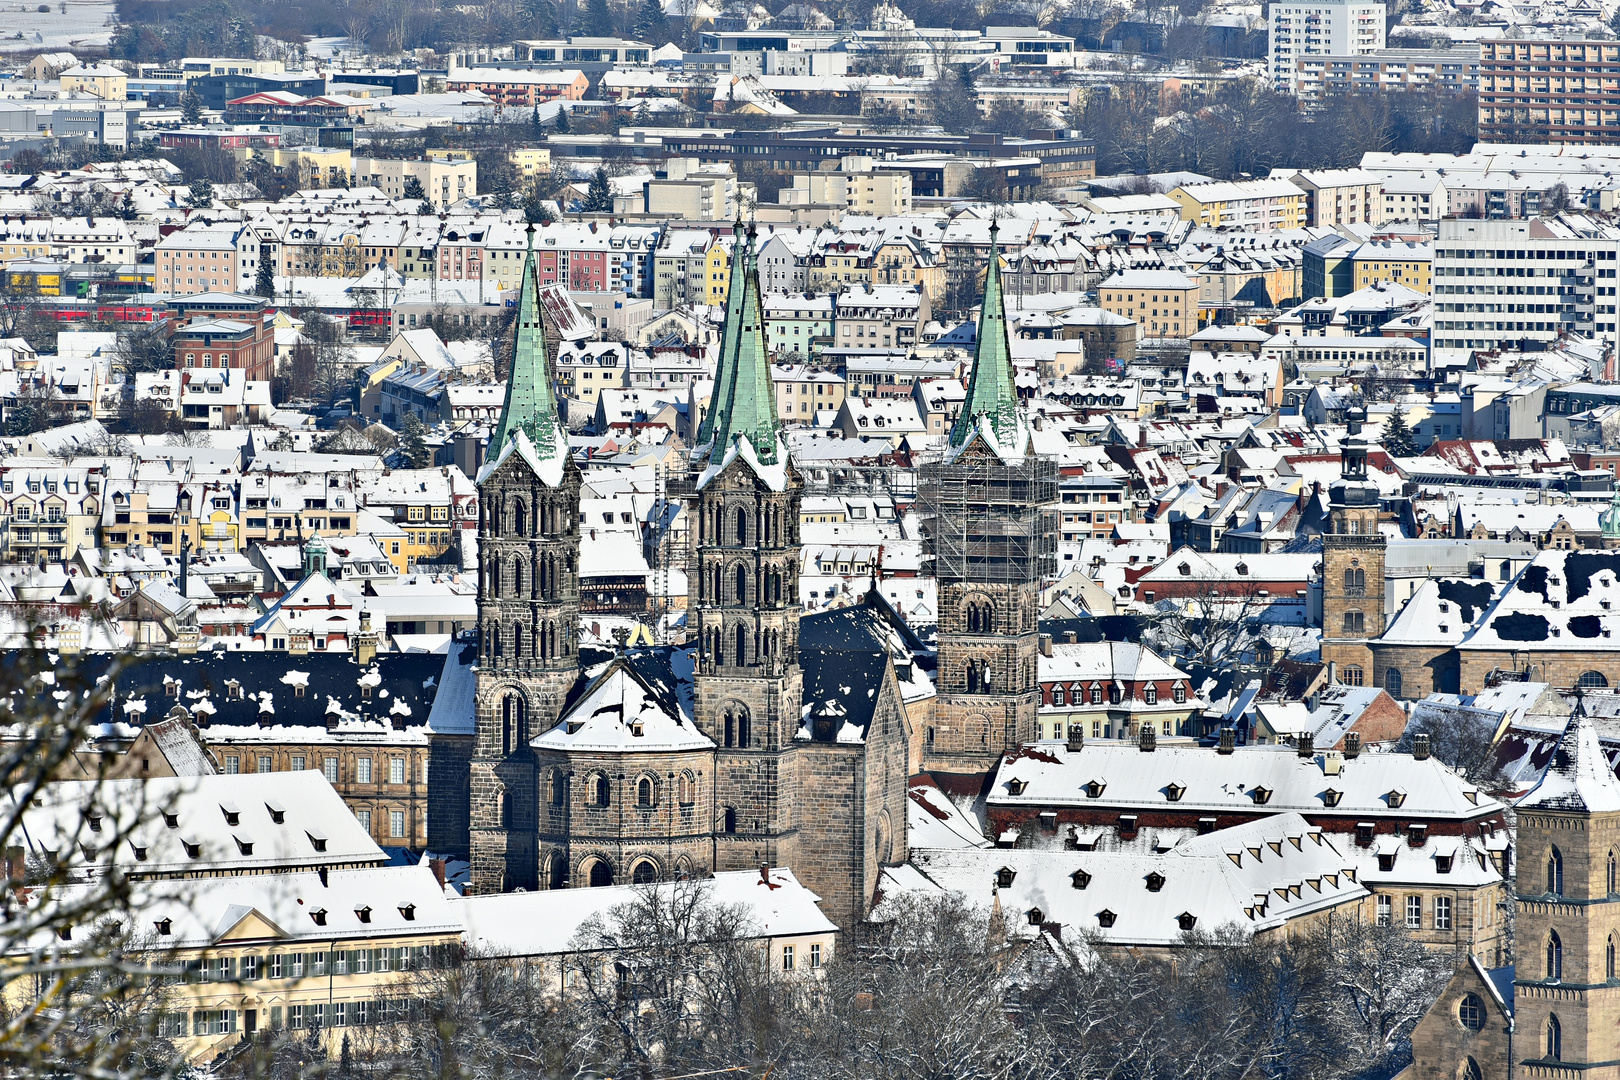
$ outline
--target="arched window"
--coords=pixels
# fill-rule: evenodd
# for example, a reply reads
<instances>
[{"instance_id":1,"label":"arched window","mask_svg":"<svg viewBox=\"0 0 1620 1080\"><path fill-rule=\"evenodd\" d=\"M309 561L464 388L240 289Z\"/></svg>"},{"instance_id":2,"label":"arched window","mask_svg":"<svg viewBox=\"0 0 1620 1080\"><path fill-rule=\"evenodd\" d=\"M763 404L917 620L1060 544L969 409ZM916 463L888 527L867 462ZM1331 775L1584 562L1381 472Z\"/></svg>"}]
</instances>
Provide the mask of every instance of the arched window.
<instances>
[{"instance_id":1,"label":"arched window","mask_svg":"<svg viewBox=\"0 0 1620 1080\"><path fill-rule=\"evenodd\" d=\"M1561 1060L1561 1025L1556 1015L1549 1015L1545 1031L1545 1040L1546 1058L1552 1060Z\"/></svg>"},{"instance_id":2,"label":"arched window","mask_svg":"<svg viewBox=\"0 0 1620 1080\"><path fill-rule=\"evenodd\" d=\"M746 648L746 633L745 626L740 623L736 626L735 635L735 646L734 665L743 666L746 662L747 655Z\"/></svg>"},{"instance_id":3,"label":"arched window","mask_svg":"<svg viewBox=\"0 0 1620 1080\"><path fill-rule=\"evenodd\" d=\"M751 728L750 715L746 709L739 709L737 723L738 748L747 748L751 747Z\"/></svg>"},{"instance_id":4,"label":"arched window","mask_svg":"<svg viewBox=\"0 0 1620 1080\"><path fill-rule=\"evenodd\" d=\"M738 507L735 516L735 532L734 545L739 546L746 546L748 542L748 515L745 507Z\"/></svg>"},{"instance_id":5,"label":"arched window","mask_svg":"<svg viewBox=\"0 0 1620 1080\"><path fill-rule=\"evenodd\" d=\"M552 889L560 889L566 887L566 862L562 856L553 853L550 860L548 871L548 886Z\"/></svg>"},{"instance_id":6,"label":"arched window","mask_svg":"<svg viewBox=\"0 0 1620 1080\"><path fill-rule=\"evenodd\" d=\"M642 860L636 864L632 871L632 883L638 885L655 883L658 879L658 873L656 865L650 860Z\"/></svg>"},{"instance_id":7,"label":"arched window","mask_svg":"<svg viewBox=\"0 0 1620 1080\"><path fill-rule=\"evenodd\" d=\"M1402 675L1399 668L1387 668L1384 683L1384 689L1393 697L1400 697L1402 693Z\"/></svg>"},{"instance_id":8,"label":"arched window","mask_svg":"<svg viewBox=\"0 0 1620 1080\"><path fill-rule=\"evenodd\" d=\"M1583 689L1592 689L1605 688L1609 685L1606 676L1600 671L1590 670L1583 673L1579 678L1577 685Z\"/></svg>"},{"instance_id":9,"label":"arched window","mask_svg":"<svg viewBox=\"0 0 1620 1080\"><path fill-rule=\"evenodd\" d=\"M1563 863L1561 853L1557 847L1553 846L1549 850L1546 865L1546 892L1555 896L1561 896L1563 892Z\"/></svg>"},{"instance_id":10,"label":"arched window","mask_svg":"<svg viewBox=\"0 0 1620 1080\"><path fill-rule=\"evenodd\" d=\"M610 805L611 798L609 778L604 774L598 774L594 779L593 804L598 807L606 807Z\"/></svg>"},{"instance_id":11,"label":"arched window","mask_svg":"<svg viewBox=\"0 0 1620 1080\"><path fill-rule=\"evenodd\" d=\"M979 665L977 661L968 661L966 669L966 693L978 693L980 686Z\"/></svg>"},{"instance_id":12,"label":"arched window","mask_svg":"<svg viewBox=\"0 0 1620 1080\"><path fill-rule=\"evenodd\" d=\"M1607 940L1606 946L1605 975L1606 979L1613 980L1616 976L1616 944L1614 936L1610 934Z\"/></svg>"},{"instance_id":13,"label":"arched window","mask_svg":"<svg viewBox=\"0 0 1620 1080\"><path fill-rule=\"evenodd\" d=\"M1343 613L1343 632L1348 633L1362 633L1364 629L1364 613L1359 610L1348 610Z\"/></svg>"},{"instance_id":14,"label":"arched window","mask_svg":"<svg viewBox=\"0 0 1620 1080\"><path fill-rule=\"evenodd\" d=\"M683 772L679 778L678 793L679 802L683 805L690 805L695 802L695 782L691 773Z\"/></svg>"},{"instance_id":15,"label":"arched window","mask_svg":"<svg viewBox=\"0 0 1620 1080\"><path fill-rule=\"evenodd\" d=\"M643 808L650 808L655 805L653 781L647 777L641 777L637 785L637 806Z\"/></svg>"},{"instance_id":16,"label":"arched window","mask_svg":"<svg viewBox=\"0 0 1620 1080\"><path fill-rule=\"evenodd\" d=\"M523 561L515 558L512 565L512 579L513 595L519 597L524 594L525 586L525 571Z\"/></svg>"},{"instance_id":17,"label":"arched window","mask_svg":"<svg viewBox=\"0 0 1620 1080\"><path fill-rule=\"evenodd\" d=\"M611 865L603 860L597 860L592 862L589 869L588 878L590 887L604 887L613 885L613 871Z\"/></svg>"},{"instance_id":18,"label":"arched window","mask_svg":"<svg viewBox=\"0 0 1620 1080\"><path fill-rule=\"evenodd\" d=\"M723 817L723 832L727 834L735 834L737 830L737 817L736 808L728 806L724 808Z\"/></svg>"},{"instance_id":19,"label":"arched window","mask_svg":"<svg viewBox=\"0 0 1620 1080\"><path fill-rule=\"evenodd\" d=\"M740 604L747 603L747 570L745 564L738 564L735 573L735 601Z\"/></svg>"},{"instance_id":20,"label":"arched window","mask_svg":"<svg viewBox=\"0 0 1620 1080\"><path fill-rule=\"evenodd\" d=\"M724 729L723 736L724 746L728 748L735 746L735 718L731 712L727 710L724 715Z\"/></svg>"},{"instance_id":21,"label":"arched window","mask_svg":"<svg viewBox=\"0 0 1620 1080\"><path fill-rule=\"evenodd\" d=\"M503 733L504 752L509 755L527 743L525 699L517 693L509 693L503 696L501 705Z\"/></svg>"},{"instance_id":22,"label":"arched window","mask_svg":"<svg viewBox=\"0 0 1620 1080\"><path fill-rule=\"evenodd\" d=\"M565 773L561 770L555 770L551 773L550 784L550 798L553 806L563 806L566 800L566 780Z\"/></svg>"},{"instance_id":23,"label":"arched window","mask_svg":"<svg viewBox=\"0 0 1620 1080\"><path fill-rule=\"evenodd\" d=\"M1550 931L1546 940L1545 951L1545 978L1549 980L1559 980L1562 976L1562 948L1560 936L1554 931Z\"/></svg>"},{"instance_id":24,"label":"arched window","mask_svg":"<svg viewBox=\"0 0 1620 1080\"><path fill-rule=\"evenodd\" d=\"M512 816L513 812L512 802L507 792L501 791L498 797L499 818L503 828L511 828L513 824Z\"/></svg>"},{"instance_id":25,"label":"arched window","mask_svg":"<svg viewBox=\"0 0 1620 1080\"><path fill-rule=\"evenodd\" d=\"M526 507L522 499L515 499L512 505L511 518L508 530L513 536L522 536L527 535L528 529Z\"/></svg>"},{"instance_id":26,"label":"arched window","mask_svg":"<svg viewBox=\"0 0 1620 1080\"><path fill-rule=\"evenodd\" d=\"M523 650L524 632L521 624L514 624L513 629L513 657L521 659L523 656Z\"/></svg>"},{"instance_id":27,"label":"arched window","mask_svg":"<svg viewBox=\"0 0 1620 1080\"><path fill-rule=\"evenodd\" d=\"M1476 1060L1470 1056L1465 1058L1461 1069L1459 1080L1482 1080L1482 1074L1479 1066Z\"/></svg>"},{"instance_id":28,"label":"arched window","mask_svg":"<svg viewBox=\"0 0 1620 1080\"><path fill-rule=\"evenodd\" d=\"M1366 582L1365 570L1360 567L1349 567L1344 572L1344 584L1347 591L1364 591Z\"/></svg>"},{"instance_id":29,"label":"arched window","mask_svg":"<svg viewBox=\"0 0 1620 1080\"><path fill-rule=\"evenodd\" d=\"M1482 1029L1484 1024L1485 1010L1483 1000L1476 994L1468 993L1460 1000L1458 1008L1458 1018L1461 1025L1470 1030L1477 1031Z\"/></svg>"},{"instance_id":30,"label":"arched window","mask_svg":"<svg viewBox=\"0 0 1620 1080\"><path fill-rule=\"evenodd\" d=\"M1607 855L1607 892L1613 894L1620 890L1616 888L1620 883L1620 863L1617 863L1617 852L1612 848Z\"/></svg>"}]
</instances>

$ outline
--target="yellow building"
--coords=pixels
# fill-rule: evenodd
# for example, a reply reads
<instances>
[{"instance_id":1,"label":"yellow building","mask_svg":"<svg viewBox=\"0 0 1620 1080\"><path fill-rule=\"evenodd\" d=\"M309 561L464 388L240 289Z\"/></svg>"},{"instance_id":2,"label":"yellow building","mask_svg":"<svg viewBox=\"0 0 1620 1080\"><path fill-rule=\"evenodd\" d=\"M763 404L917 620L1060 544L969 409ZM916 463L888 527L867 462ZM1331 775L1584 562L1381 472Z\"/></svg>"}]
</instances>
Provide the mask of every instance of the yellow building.
<instances>
[{"instance_id":1,"label":"yellow building","mask_svg":"<svg viewBox=\"0 0 1620 1080\"><path fill-rule=\"evenodd\" d=\"M1180 218L1209 228L1228 227L1252 229L1264 231L1299 228L1307 223L1307 193L1287 179L1268 179L1246 181L1220 181L1181 185L1166 194L1181 206Z\"/></svg>"},{"instance_id":2,"label":"yellow building","mask_svg":"<svg viewBox=\"0 0 1620 1080\"><path fill-rule=\"evenodd\" d=\"M105 101L126 101L128 76L124 71L109 65L95 64L91 65L79 65L63 70L59 76L63 91L68 92L78 91Z\"/></svg>"},{"instance_id":3,"label":"yellow building","mask_svg":"<svg viewBox=\"0 0 1620 1080\"><path fill-rule=\"evenodd\" d=\"M1099 306L1108 311L1131 319L1139 325L1146 336L1178 338L1189 337L1198 330L1198 283L1176 271L1129 270L1115 273L1098 287Z\"/></svg>"},{"instance_id":4,"label":"yellow building","mask_svg":"<svg viewBox=\"0 0 1620 1080\"><path fill-rule=\"evenodd\" d=\"M310 185L319 188L335 187L347 181L352 168L352 152L349 148L302 146L296 147L252 148L236 152L241 156L262 158L277 168L296 172L301 181L307 176Z\"/></svg>"},{"instance_id":5,"label":"yellow building","mask_svg":"<svg viewBox=\"0 0 1620 1080\"><path fill-rule=\"evenodd\" d=\"M525 181L532 179L537 176L550 174L551 168L551 149L543 147L521 148L510 151L508 156L511 163L518 171Z\"/></svg>"},{"instance_id":6,"label":"yellow building","mask_svg":"<svg viewBox=\"0 0 1620 1080\"><path fill-rule=\"evenodd\" d=\"M731 254L731 244L726 242L714 243L706 254L705 276L706 288L704 303L714 306L724 306L729 285Z\"/></svg>"},{"instance_id":7,"label":"yellow building","mask_svg":"<svg viewBox=\"0 0 1620 1080\"><path fill-rule=\"evenodd\" d=\"M1433 248L1431 243L1391 241L1370 241L1359 246L1351 256L1353 278L1356 290L1381 282L1399 284L1425 294L1430 294Z\"/></svg>"}]
</instances>

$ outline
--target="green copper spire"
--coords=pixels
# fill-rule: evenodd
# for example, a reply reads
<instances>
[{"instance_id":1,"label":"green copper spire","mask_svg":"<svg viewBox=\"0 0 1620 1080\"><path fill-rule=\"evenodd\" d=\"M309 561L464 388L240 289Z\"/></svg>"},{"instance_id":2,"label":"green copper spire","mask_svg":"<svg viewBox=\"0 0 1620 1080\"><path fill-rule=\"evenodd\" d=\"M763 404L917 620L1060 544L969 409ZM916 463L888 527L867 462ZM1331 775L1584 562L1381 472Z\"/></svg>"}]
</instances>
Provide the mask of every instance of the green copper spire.
<instances>
[{"instance_id":1,"label":"green copper spire","mask_svg":"<svg viewBox=\"0 0 1620 1080\"><path fill-rule=\"evenodd\" d=\"M723 389L729 385L734 375L736 364L736 351L741 323L746 274L742 272L747 260L751 237L745 235L739 218L734 229L734 244L724 321L714 387L709 407L701 422L696 441L697 448L709 447L712 443L719 416L725 403Z\"/></svg>"},{"instance_id":2,"label":"green copper spire","mask_svg":"<svg viewBox=\"0 0 1620 1080\"><path fill-rule=\"evenodd\" d=\"M733 259L731 288L735 291L739 273L744 277L741 309L734 333L721 344L722 357L731 352L731 366L724 382L717 382L711 414L715 419L709 460L713 464L721 463L736 438L747 438L759 463L769 465L778 464L779 425L773 381L763 331L763 314L751 225L742 260Z\"/></svg>"},{"instance_id":3,"label":"green copper spire","mask_svg":"<svg viewBox=\"0 0 1620 1080\"><path fill-rule=\"evenodd\" d=\"M949 434L949 446L958 447L966 442L982 417L989 432L1002 446L1012 446L1019 440L1020 422L1000 272L996 222L992 220L990 228L990 252L980 316L977 328L975 357L963 407Z\"/></svg>"},{"instance_id":4,"label":"green copper spire","mask_svg":"<svg viewBox=\"0 0 1620 1080\"><path fill-rule=\"evenodd\" d=\"M565 450L544 327L544 316L538 300L538 284L533 249L534 225L528 226L528 250L523 271L512 359L502 413L489 442L488 453L491 459L500 454L509 439L520 430L525 433L541 457L548 457Z\"/></svg>"}]
</instances>

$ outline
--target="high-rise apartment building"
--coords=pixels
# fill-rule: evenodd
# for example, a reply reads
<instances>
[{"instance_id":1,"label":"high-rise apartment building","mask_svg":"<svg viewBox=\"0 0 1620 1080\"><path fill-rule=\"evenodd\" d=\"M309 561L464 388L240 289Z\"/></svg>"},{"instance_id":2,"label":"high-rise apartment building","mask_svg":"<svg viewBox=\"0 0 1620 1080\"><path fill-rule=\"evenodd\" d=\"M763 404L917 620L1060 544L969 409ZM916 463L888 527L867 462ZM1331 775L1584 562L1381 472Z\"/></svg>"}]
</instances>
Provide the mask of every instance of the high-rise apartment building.
<instances>
[{"instance_id":1,"label":"high-rise apartment building","mask_svg":"<svg viewBox=\"0 0 1620 1080\"><path fill-rule=\"evenodd\" d=\"M1571 331L1614 343L1617 329L1616 295L1620 229L1579 215L1525 220L1477 220L1453 218L1440 221L1432 277L1435 306L1432 335L1433 348L1478 350L1517 348L1528 342L1548 343Z\"/></svg>"},{"instance_id":2,"label":"high-rise apartment building","mask_svg":"<svg viewBox=\"0 0 1620 1080\"><path fill-rule=\"evenodd\" d=\"M1480 43L1478 107L1480 140L1491 142L1530 143L1620 143L1620 91L1615 88L1615 72L1620 69L1620 41L1591 41L1486 40Z\"/></svg>"},{"instance_id":3,"label":"high-rise apartment building","mask_svg":"<svg viewBox=\"0 0 1620 1080\"><path fill-rule=\"evenodd\" d=\"M1304 2L1273 4L1270 9L1269 36L1269 57L1272 82L1278 89L1297 90L1299 59L1308 56L1352 57L1366 55L1383 49L1386 43L1385 4L1379 0L1304 0Z\"/></svg>"}]
</instances>

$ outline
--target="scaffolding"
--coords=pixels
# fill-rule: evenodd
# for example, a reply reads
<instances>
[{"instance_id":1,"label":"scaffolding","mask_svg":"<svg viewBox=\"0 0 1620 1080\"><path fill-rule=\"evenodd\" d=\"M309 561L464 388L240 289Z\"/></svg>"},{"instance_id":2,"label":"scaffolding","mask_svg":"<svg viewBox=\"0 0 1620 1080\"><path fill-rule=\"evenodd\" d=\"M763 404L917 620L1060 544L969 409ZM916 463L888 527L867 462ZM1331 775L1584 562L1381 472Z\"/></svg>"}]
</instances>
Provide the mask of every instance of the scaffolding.
<instances>
[{"instance_id":1,"label":"scaffolding","mask_svg":"<svg viewBox=\"0 0 1620 1080\"><path fill-rule=\"evenodd\" d=\"M1018 585L1043 582L1056 577L1059 529L1056 462L1049 458L1029 457L1010 464L988 455L972 455L973 460L938 461L922 464L917 507L940 586L962 583Z\"/></svg>"}]
</instances>

